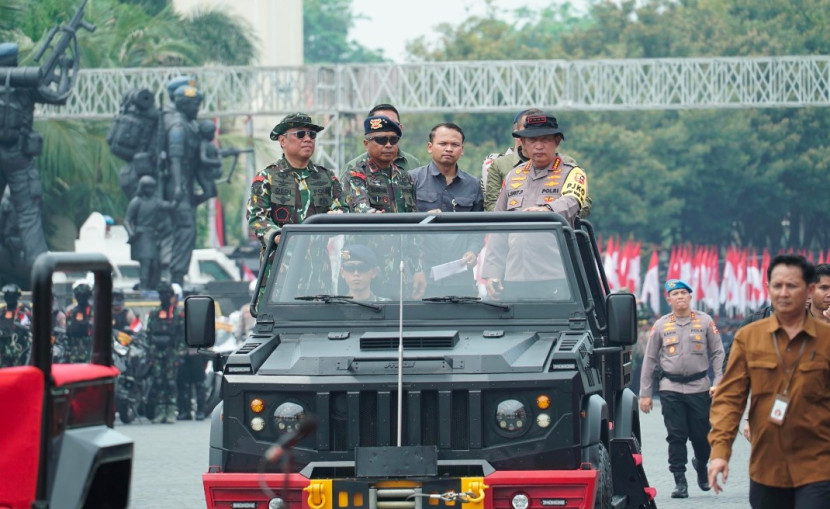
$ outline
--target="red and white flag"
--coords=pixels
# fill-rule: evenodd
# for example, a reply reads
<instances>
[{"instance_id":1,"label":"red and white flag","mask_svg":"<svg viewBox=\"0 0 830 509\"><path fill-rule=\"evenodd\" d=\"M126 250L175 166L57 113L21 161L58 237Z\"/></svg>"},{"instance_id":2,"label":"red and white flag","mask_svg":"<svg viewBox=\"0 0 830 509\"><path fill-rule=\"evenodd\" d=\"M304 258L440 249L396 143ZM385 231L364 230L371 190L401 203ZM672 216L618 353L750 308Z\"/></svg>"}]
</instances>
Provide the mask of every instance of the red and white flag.
<instances>
[{"instance_id":1,"label":"red and white flag","mask_svg":"<svg viewBox=\"0 0 830 509\"><path fill-rule=\"evenodd\" d=\"M640 296L640 300L648 305L654 315L660 314L660 298L662 293L660 288L659 273L659 262L656 248L654 246L644 280L642 286L642 292Z\"/></svg>"}]
</instances>

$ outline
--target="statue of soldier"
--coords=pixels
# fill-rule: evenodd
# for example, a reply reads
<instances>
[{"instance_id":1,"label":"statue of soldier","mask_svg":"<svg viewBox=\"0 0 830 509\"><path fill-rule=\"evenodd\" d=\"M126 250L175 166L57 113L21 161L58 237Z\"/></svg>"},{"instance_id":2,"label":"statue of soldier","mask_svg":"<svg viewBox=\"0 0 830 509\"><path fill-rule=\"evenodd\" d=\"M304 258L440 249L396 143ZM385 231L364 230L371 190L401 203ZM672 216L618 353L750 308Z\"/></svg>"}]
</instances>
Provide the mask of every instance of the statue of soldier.
<instances>
[{"instance_id":1,"label":"statue of soldier","mask_svg":"<svg viewBox=\"0 0 830 509\"><path fill-rule=\"evenodd\" d=\"M93 311L90 301L92 294L92 288L86 280L82 279L76 281L73 285L73 293L76 304L67 309L65 318L66 324L66 332L62 342L63 350L63 362L72 363L87 363L91 360L92 345Z\"/></svg>"},{"instance_id":2,"label":"statue of soldier","mask_svg":"<svg viewBox=\"0 0 830 509\"><path fill-rule=\"evenodd\" d=\"M159 225L168 218L175 205L171 202L165 201L156 196L157 181L147 174L139 179L137 195L130 201L124 219L124 225L129 237L128 241L131 245L131 259L138 261L140 265L140 288L149 290L157 288L161 277L161 247Z\"/></svg>"},{"instance_id":3,"label":"statue of soldier","mask_svg":"<svg viewBox=\"0 0 830 509\"><path fill-rule=\"evenodd\" d=\"M34 108L36 103L61 104L66 100L44 95L39 92L40 80L32 80L31 86L16 86L12 84L11 76L18 64L18 46L14 43L0 43L0 196L8 185L11 193L11 198L17 218L24 256L25 268L31 267L37 256L47 250L41 219L41 209L42 197L39 175L34 163L34 158L41 153L43 142L41 135L33 130Z\"/></svg>"},{"instance_id":4,"label":"statue of soldier","mask_svg":"<svg viewBox=\"0 0 830 509\"><path fill-rule=\"evenodd\" d=\"M9 271L13 271L17 268L25 266L24 257L23 243L17 219L17 215L11 200L10 190L8 186L0 199L0 267Z\"/></svg>"},{"instance_id":5,"label":"statue of soldier","mask_svg":"<svg viewBox=\"0 0 830 509\"><path fill-rule=\"evenodd\" d=\"M178 299L171 284L163 279L158 287L160 306L148 315L148 333L153 364L150 401L155 403L156 407L152 423L167 423L172 424L176 422L176 366L183 343L184 329L184 315L182 310L178 308Z\"/></svg>"},{"instance_id":6,"label":"statue of soldier","mask_svg":"<svg viewBox=\"0 0 830 509\"><path fill-rule=\"evenodd\" d=\"M20 302L21 290L17 284L6 284L2 289L5 304L0 309L0 367L7 367L25 364L26 355L29 351L31 342L30 336L31 318L31 310L24 304Z\"/></svg>"},{"instance_id":7,"label":"statue of soldier","mask_svg":"<svg viewBox=\"0 0 830 509\"><path fill-rule=\"evenodd\" d=\"M170 263L171 282L182 284L189 267L192 251L195 247L196 235L195 209L191 201L194 194L194 182L200 159L200 136L196 119L203 97L202 93L192 85L183 85L176 89L174 96L175 112L171 113L165 112L166 148L166 174L163 186L163 198L176 204L172 214L173 229L172 236L172 255Z\"/></svg>"}]
</instances>

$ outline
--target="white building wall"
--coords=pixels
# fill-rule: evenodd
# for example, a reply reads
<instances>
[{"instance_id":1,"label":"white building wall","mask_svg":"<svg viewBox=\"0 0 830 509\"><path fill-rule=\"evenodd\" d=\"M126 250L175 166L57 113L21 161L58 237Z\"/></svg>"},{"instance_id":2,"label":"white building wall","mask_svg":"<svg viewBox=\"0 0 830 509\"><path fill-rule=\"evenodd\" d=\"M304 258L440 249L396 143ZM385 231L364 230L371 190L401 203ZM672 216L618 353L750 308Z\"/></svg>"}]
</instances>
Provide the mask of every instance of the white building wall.
<instances>
[{"instance_id":1,"label":"white building wall","mask_svg":"<svg viewBox=\"0 0 830 509\"><path fill-rule=\"evenodd\" d=\"M259 66L288 66L303 65L303 18L302 14L303 4L302 0L172 0L177 12L185 14L191 13L196 9L206 9L216 7L245 19L253 28L257 42L258 60L253 64Z\"/></svg>"}]
</instances>

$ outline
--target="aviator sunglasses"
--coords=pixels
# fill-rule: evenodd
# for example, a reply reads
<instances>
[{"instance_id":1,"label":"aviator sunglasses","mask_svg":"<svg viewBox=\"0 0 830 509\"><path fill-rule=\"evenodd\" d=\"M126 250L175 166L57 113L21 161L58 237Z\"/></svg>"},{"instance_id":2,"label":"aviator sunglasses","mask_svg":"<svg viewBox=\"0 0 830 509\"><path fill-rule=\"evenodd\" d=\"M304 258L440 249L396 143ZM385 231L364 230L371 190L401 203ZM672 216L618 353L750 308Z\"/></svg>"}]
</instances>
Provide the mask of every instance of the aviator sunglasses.
<instances>
[{"instance_id":1,"label":"aviator sunglasses","mask_svg":"<svg viewBox=\"0 0 830 509\"><path fill-rule=\"evenodd\" d=\"M286 136L293 135L298 139L303 139L307 134L310 139L314 140L317 136L318 132L311 130L299 130L294 132L287 132L282 135Z\"/></svg>"},{"instance_id":2,"label":"aviator sunglasses","mask_svg":"<svg viewBox=\"0 0 830 509\"><path fill-rule=\"evenodd\" d=\"M400 138L399 136L378 136L369 138L370 140L375 142L382 146L387 144L387 143L394 146L399 142Z\"/></svg>"}]
</instances>

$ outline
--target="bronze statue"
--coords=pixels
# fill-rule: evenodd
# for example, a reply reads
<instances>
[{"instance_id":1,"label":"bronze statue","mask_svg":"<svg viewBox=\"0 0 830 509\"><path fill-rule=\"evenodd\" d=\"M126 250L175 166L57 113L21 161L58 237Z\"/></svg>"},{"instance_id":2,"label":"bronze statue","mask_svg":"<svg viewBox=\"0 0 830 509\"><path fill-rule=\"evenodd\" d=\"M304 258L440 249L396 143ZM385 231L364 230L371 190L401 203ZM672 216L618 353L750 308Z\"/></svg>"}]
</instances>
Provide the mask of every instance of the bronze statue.
<instances>
[{"instance_id":1,"label":"bronze statue","mask_svg":"<svg viewBox=\"0 0 830 509\"><path fill-rule=\"evenodd\" d=\"M35 61L39 62L46 55L40 67L18 67L18 46L14 43L0 43L0 196L8 186L16 218L23 252L22 266L11 268L14 272L27 274L36 257L48 249L42 227L41 210L42 196L39 175L33 159L41 153L43 144L42 136L33 129L34 109L36 103L63 105L71 92L79 69L80 57L76 34L78 28L84 28L91 32L96 28L83 20L85 1L84 0L69 23L52 29L36 54Z\"/></svg>"},{"instance_id":2,"label":"bronze statue","mask_svg":"<svg viewBox=\"0 0 830 509\"><path fill-rule=\"evenodd\" d=\"M169 215L175 204L156 197L157 181L149 175L145 175L139 180L137 194L130 202L124 220L124 225L129 236L128 241L131 245L131 259L138 261L140 265L140 288L145 289L155 289L158 285L161 278L160 251L161 239L159 227L165 217Z\"/></svg>"}]
</instances>

